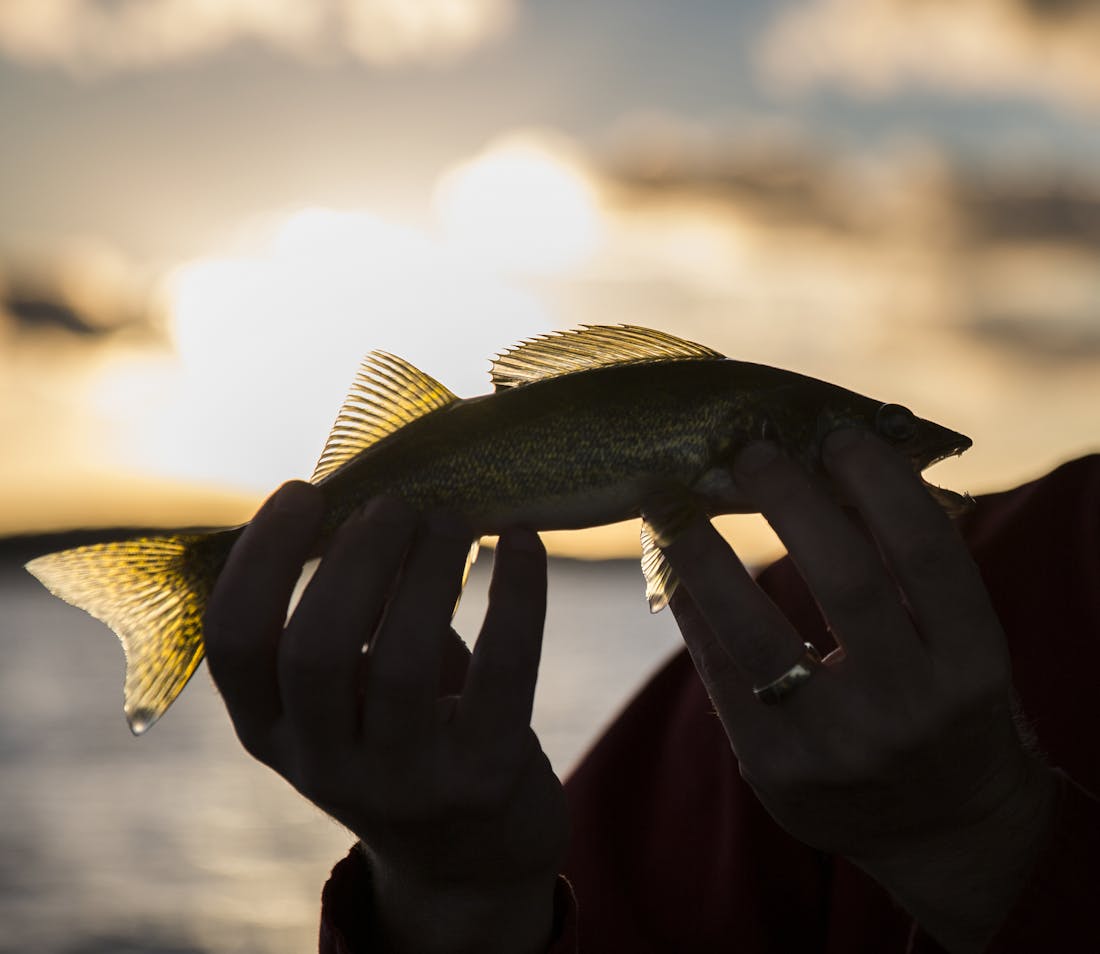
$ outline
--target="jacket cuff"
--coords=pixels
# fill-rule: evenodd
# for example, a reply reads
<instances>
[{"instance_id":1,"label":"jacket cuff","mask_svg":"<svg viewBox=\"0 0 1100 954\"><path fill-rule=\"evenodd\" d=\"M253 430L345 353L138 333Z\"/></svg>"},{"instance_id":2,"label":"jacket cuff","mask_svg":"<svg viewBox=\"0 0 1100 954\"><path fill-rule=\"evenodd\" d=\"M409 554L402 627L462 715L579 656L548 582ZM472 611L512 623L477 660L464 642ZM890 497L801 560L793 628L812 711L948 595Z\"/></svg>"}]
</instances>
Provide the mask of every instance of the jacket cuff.
<instances>
[{"instance_id":1,"label":"jacket cuff","mask_svg":"<svg viewBox=\"0 0 1100 954\"><path fill-rule=\"evenodd\" d=\"M1100 950L1100 921L1095 910L1097 886L1100 882L1100 801L1075 783L1062 771L1054 771L1060 783L1052 826L1027 883L1005 921L987 948L987 954L1009 954L1015 952L1050 949L1050 945L1062 950Z\"/></svg>"},{"instance_id":2,"label":"jacket cuff","mask_svg":"<svg viewBox=\"0 0 1100 954\"><path fill-rule=\"evenodd\" d=\"M384 954L383 949L372 940L373 913L370 866L364 853L356 845L333 869L322 891L319 942L319 954ZM559 874L555 888L553 938L545 954L578 954L576 903L572 887L564 877Z\"/></svg>"},{"instance_id":3,"label":"jacket cuff","mask_svg":"<svg viewBox=\"0 0 1100 954\"><path fill-rule=\"evenodd\" d=\"M1017 954L1045 950L1100 950L1100 919L1096 915L1096 887L1100 882L1100 800L1079 786L1060 770L1053 770L1058 782L1058 792L1051 826L1027 881L1006 918L985 949L985 954ZM911 933L908 954L932 954L943 949L915 924Z\"/></svg>"}]
</instances>

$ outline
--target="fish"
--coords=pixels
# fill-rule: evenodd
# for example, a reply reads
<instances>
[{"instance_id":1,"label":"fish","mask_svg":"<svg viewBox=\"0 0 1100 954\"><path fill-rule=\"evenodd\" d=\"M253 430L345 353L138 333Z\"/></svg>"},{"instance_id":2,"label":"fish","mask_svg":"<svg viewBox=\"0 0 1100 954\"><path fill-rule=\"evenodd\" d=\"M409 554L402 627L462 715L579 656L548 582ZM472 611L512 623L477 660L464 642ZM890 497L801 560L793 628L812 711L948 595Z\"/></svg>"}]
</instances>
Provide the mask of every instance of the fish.
<instances>
[{"instance_id":1,"label":"fish","mask_svg":"<svg viewBox=\"0 0 1100 954\"><path fill-rule=\"evenodd\" d=\"M324 495L320 547L353 512L378 495L395 496L420 513L443 507L461 515L472 529L471 563L480 539L519 524L537 530L580 529L639 517L646 598L653 613L666 606L678 583L661 550L698 514L750 513L757 509L739 488L731 466L739 451L753 440L770 439L838 496L821 463L822 440L838 427L872 430L909 462L915 474L972 446L969 437L917 416L903 405L884 402L793 371L732 359L712 349L662 331L629 325L585 325L530 338L497 355L491 366L492 393L464 399L398 356L377 350L364 357L310 479ZM203 616L207 600L243 526L160 532L46 554L25 566L52 593L102 621L119 636L126 658L123 710L134 735L145 733L177 698L203 658ZM931 495L950 515L966 510L971 498L920 479Z\"/></svg>"}]
</instances>

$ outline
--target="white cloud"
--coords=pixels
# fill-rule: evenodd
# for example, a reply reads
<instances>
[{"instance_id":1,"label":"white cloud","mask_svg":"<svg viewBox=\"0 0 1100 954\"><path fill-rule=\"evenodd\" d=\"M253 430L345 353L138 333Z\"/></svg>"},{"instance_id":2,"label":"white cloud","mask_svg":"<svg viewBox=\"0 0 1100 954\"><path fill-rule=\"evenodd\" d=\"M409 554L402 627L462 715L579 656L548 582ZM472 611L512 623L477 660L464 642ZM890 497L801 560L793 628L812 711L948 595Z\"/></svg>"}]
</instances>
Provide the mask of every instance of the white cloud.
<instances>
[{"instance_id":1,"label":"white cloud","mask_svg":"<svg viewBox=\"0 0 1100 954\"><path fill-rule=\"evenodd\" d=\"M505 33L515 16L515 0L223 0L117 0L108 4L94 0L5 0L0 5L0 55L30 65L59 67L81 75L149 69L200 58L242 41L260 43L285 54L310 61L350 56L375 66L447 62Z\"/></svg>"},{"instance_id":2,"label":"white cloud","mask_svg":"<svg viewBox=\"0 0 1100 954\"><path fill-rule=\"evenodd\" d=\"M779 17L761 49L760 66L764 77L789 90L833 84L866 96L882 97L910 84L955 93L1036 97L1079 108L1100 108L1100 7L1093 3L1044 4L1029 0L814 0Z\"/></svg>"}]
</instances>

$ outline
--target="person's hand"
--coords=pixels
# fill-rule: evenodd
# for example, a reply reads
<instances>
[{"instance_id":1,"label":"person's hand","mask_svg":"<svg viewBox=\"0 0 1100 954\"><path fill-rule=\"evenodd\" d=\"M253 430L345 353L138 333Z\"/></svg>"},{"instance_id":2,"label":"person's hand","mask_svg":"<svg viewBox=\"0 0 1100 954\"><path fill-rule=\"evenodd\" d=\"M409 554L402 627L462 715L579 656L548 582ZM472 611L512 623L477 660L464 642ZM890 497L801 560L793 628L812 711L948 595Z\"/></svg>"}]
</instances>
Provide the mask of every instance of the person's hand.
<instances>
[{"instance_id":1,"label":"person's hand","mask_svg":"<svg viewBox=\"0 0 1100 954\"><path fill-rule=\"evenodd\" d=\"M698 519L664 551L682 581L671 603L686 643L727 732L744 777L776 820L794 836L819 849L847 856L881 882L937 940L954 951L980 950L1006 915L1025 879L1048 823L1054 783L1049 772L1025 749L1014 722L1010 666L1003 633L964 543L904 460L871 435L848 430L831 435L825 443L825 465L842 498L853 502L866 531L834 502L830 493L771 444L751 444L735 462L735 479L784 540L839 645L809 678L774 705L764 705L752 692L787 672L804 654L803 640L706 520Z\"/></svg>"},{"instance_id":2,"label":"person's hand","mask_svg":"<svg viewBox=\"0 0 1100 954\"><path fill-rule=\"evenodd\" d=\"M546 599L546 555L535 532L517 529L502 533L496 554L486 619L471 657L449 626L472 533L455 518L435 514L421 520L396 500L377 499L339 529L289 621L285 617L295 582L318 537L322 514L321 492L303 483L283 486L243 533L216 585L205 619L209 665L244 748L358 836L370 860L378 932L387 950L542 950L550 932L554 885L567 840L564 794L530 726Z\"/></svg>"}]
</instances>

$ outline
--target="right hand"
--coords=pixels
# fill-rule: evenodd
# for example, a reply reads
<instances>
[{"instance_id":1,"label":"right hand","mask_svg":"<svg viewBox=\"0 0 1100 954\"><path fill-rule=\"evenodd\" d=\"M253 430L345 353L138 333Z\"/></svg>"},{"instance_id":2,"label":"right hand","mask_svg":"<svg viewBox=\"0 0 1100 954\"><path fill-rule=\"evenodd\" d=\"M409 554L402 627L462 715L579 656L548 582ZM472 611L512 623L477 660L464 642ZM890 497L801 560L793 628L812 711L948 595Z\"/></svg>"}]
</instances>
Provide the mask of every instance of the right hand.
<instances>
[{"instance_id":1,"label":"right hand","mask_svg":"<svg viewBox=\"0 0 1100 954\"><path fill-rule=\"evenodd\" d=\"M212 594L205 620L209 665L244 748L358 836L370 860L377 930L387 950L541 951L549 938L554 884L568 840L562 788L530 727L546 600L546 559L538 534L519 528L502 533L496 555L486 617L472 657L449 626L472 533L460 521L442 514L421 519L398 501L377 498L340 528L289 622L284 617L301 566L315 545L323 509L322 494L308 484L288 483L265 505L237 542Z\"/></svg>"}]
</instances>

